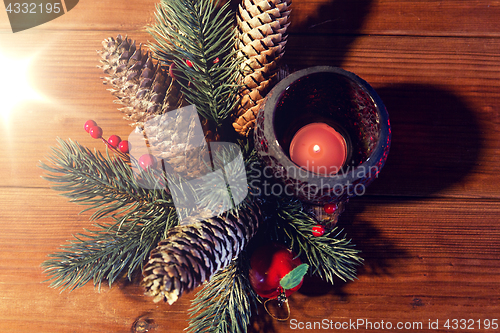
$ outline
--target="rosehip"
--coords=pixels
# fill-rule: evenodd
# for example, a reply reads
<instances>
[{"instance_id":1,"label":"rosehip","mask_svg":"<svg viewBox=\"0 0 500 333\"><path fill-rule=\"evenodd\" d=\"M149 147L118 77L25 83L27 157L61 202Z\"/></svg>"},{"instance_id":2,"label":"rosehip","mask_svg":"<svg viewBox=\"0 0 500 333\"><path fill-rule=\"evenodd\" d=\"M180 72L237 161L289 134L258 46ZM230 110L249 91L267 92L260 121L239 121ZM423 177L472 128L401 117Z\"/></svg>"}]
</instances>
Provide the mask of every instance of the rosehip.
<instances>
[{"instance_id":1,"label":"rosehip","mask_svg":"<svg viewBox=\"0 0 500 333\"><path fill-rule=\"evenodd\" d=\"M89 130L89 134L90 134L92 138L97 139L101 138L103 133L101 127L97 126L91 126Z\"/></svg>"},{"instance_id":2,"label":"rosehip","mask_svg":"<svg viewBox=\"0 0 500 333\"><path fill-rule=\"evenodd\" d=\"M94 126L97 126L97 123L93 120L89 120L85 122L84 127L84 128L86 132L89 132L90 128Z\"/></svg>"},{"instance_id":3,"label":"rosehip","mask_svg":"<svg viewBox=\"0 0 500 333\"><path fill-rule=\"evenodd\" d=\"M253 254L250 260L249 281L255 292L262 297L267 298L276 298L281 294L282 288L280 283L283 278L302 263L300 259L293 252L282 245L274 243L270 243L259 248ZM301 280L299 284L290 289L285 290L286 298L301 287L303 280Z\"/></svg>"},{"instance_id":4,"label":"rosehip","mask_svg":"<svg viewBox=\"0 0 500 333\"><path fill-rule=\"evenodd\" d=\"M156 163L156 160L154 156L150 154L143 154L139 159L139 163L140 167L144 170L148 169L146 168L154 167Z\"/></svg>"},{"instance_id":5,"label":"rosehip","mask_svg":"<svg viewBox=\"0 0 500 333\"><path fill-rule=\"evenodd\" d=\"M118 149L123 153L128 153L130 148L130 145L128 141L126 140L122 140L118 145Z\"/></svg>"},{"instance_id":6,"label":"rosehip","mask_svg":"<svg viewBox=\"0 0 500 333\"><path fill-rule=\"evenodd\" d=\"M116 149L121 141L121 138L119 136L115 135L111 135L108 140L108 144L112 147Z\"/></svg>"}]
</instances>

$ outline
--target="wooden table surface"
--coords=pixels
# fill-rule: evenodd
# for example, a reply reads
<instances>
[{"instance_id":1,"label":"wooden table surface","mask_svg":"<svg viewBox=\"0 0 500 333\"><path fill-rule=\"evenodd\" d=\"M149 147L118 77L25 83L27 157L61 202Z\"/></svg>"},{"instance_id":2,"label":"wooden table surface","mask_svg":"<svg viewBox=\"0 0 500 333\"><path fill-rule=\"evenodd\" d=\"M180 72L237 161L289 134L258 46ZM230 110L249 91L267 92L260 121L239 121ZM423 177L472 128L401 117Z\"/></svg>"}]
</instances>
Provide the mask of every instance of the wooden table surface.
<instances>
[{"instance_id":1,"label":"wooden table surface","mask_svg":"<svg viewBox=\"0 0 500 333\"><path fill-rule=\"evenodd\" d=\"M292 22L284 62L295 69L316 65L338 66L358 74L375 88L389 109L393 131L392 148L386 165L380 175L363 196L351 200L340 221L361 251L365 261L356 281L332 286L311 283L290 298L291 321L277 323L264 314L256 316L253 332L294 332L307 323L327 321L337 325L364 320L383 332L397 331L398 322L418 332L493 332L500 319L500 1L474 0L348 0L293 0ZM50 188L36 164L46 156L58 137L74 139L91 148L102 146L83 131L82 126L87 119L95 119L108 134L127 136L131 129L120 113L102 82L96 50L100 49L102 40L120 33L142 42L151 40L144 27L152 22L156 0L102 1L82 1L65 15L43 25L18 33L11 32L6 12L0 7L0 56L18 60L30 57L29 84L42 98L31 98L22 85L15 86L19 101L9 115L2 100L0 172L0 332L182 332L187 325L187 310L193 295L189 293L172 306L153 303L138 285L124 282L98 291L90 284L71 293L49 288L39 265L64 242L90 225L87 214L77 215L83 207L70 203ZM18 64L2 59L0 88L5 91L18 81L2 72ZM368 331L368 326L349 327L345 332Z\"/></svg>"}]
</instances>

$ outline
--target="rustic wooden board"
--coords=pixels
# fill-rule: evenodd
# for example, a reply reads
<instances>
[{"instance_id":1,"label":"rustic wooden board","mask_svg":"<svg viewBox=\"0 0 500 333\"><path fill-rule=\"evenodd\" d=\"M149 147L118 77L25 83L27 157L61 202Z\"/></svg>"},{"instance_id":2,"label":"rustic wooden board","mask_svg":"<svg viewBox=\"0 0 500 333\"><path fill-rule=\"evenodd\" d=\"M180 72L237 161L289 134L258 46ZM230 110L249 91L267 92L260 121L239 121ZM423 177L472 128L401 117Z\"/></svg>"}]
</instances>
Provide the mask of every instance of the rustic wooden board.
<instances>
[{"instance_id":1,"label":"rustic wooden board","mask_svg":"<svg viewBox=\"0 0 500 333\"><path fill-rule=\"evenodd\" d=\"M318 0L314 1L293 1L293 24L290 31L296 33L343 34L351 35L356 34L408 35L423 36L488 36L497 37L500 33L500 5L497 1L479 0L474 1L454 0L443 1L429 0L410 1L404 0L355 0L347 1ZM142 1L138 0L125 1L113 0L103 0L98 2L79 2L77 6L62 17L40 26L37 31L56 30L96 31L109 30L131 33L135 31L142 31L144 27L154 22L154 8L159 1L153 0ZM10 30L6 11L0 11L0 29ZM238 0L230 0L233 8L237 8Z\"/></svg>"},{"instance_id":2,"label":"rustic wooden board","mask_svg":"<svg viewBox=\"0 0 500 333\"><path fill-rule=\"evenodd\" d=\"M328 322L341 323L362 319L374 323L422 323L422 327L413 327L415 332L462 332L466 329L443 327L447 319L471 319L474 331L483 332L485 320L500 319L500 203L500 3L496 1L394 1L385 0L319 1L293 0L293 19L284 60L291 70L318 65L340 66L357 74L372 84L384 101L391 116L393 144L386 166L364 196L352 199L341 219L341 225L362 251L365 262L356 281L330 286L311 279L290 299L291 321L280 323L272 320L260 309L251 332L296 332L300 325ZM66 15L34 29L12 35L5 11L0 8L0 54L15 58L33 57L30 73L31 84L46 99L20 103L7 120L2 119L0 166L0 331L5 332L140 332L139 326L146 323L150 332L182 332L187 325L187 313L193 294L186 295L172 306L151 303L136 282L119 282L110 289L104 285L99 293L91 284L70 293L48 288L40 264L64 242L90 225L88 214L78 215L82 207L71 203L50 189L36 164L46 156L58 137L74 139L87 146L102 149L101 143L88 137L82 128L85 121L92 118L99 122L107 135L117 134L125 138L131 130L101 82L96 51L104 38L121 33L144 43L152 39L143 27L153 22L155 1L82 1ZM343 331L366 331L366 327L352 328ZM438 319L438 330L428 327ZM9 78L2 77L3 84L9 84Z\"/></svg>"},{"instance_id":3,"label":"rustic wooden board","mask_svg":"<svg viewBox=\"0 0 500 333\"><path fill-rule=\"evenodd\" d=\"M500 232L497 219L500 209L496 200L428 199L366 196L352 200L342 218L341 225L363 252L365 263L359 270L358 280L347 283L339 281L333 286L311 279L307 280L303 288L290 299L292 322L278 323L263 315L257 317L255 325L266 325L266 332L290 332L295 322L338 321L365 319L374 322L389 321L395 324L399 321L424 322L460 318L480 320L496 317L499 304L498 287L500 248ZM192 294L188 294L173 306L152 303L137 284L118 283L110 289L104 285L100 292L89 285L72 292L61 292L48 288L40 265L47 255L88 224L88 215L78 216L79 207L65 203L65 199L41 188L4 188L0 196L1 203L11 209L2 209L0 232L0 259L2 270L0 289L0 328L5 332L30 332L34 326L41 332L127 332L137 319L148 319L158 332L182 332L188 318L186 314ZM442 326L437 332L447 332Z\"/></svg>"}]
</instances>

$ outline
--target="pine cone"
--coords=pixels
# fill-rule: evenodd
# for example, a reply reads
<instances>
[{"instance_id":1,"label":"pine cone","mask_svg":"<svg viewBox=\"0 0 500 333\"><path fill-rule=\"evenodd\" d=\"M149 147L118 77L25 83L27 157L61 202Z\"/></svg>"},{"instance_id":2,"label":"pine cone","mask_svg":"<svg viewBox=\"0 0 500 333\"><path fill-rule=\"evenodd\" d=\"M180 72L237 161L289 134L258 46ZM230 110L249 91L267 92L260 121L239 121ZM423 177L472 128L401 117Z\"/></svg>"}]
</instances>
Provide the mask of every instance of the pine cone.
<instances>
[{"instance_id":1,"label":"pine cone","mask_svg":"<svg viewBox=\"0 0 500 333\"><path fill-rule=\"evenodd\" d=\"M143 271L144 278L142 283L146 290L146 295L154 297L154 302L164 300L172 304L185 292L189 292L212 277L218 270L223 269L235 258L239 255L257 231L261 215L259 208L254 204L238 211L237 215L231 213L217 217L213 217L192 224L179 226L170 229L166 238L158 244L157 248L151 252L149 261Z\"/></svg>"},{"instance_id":2,"label":"pine cone","mask_svg":"<svg viewBox=\"0 0 500 333\"><path fill-rule=\"evenodd\" d=\"M149 119L146 123L143 133L150 148L150 152L154 154L156 158L163 160L166 171L171 174L183 177L185 179L190 179L195 178L210 171L207 166L211 163L208 154L208 147L203 129L203 125L200 122L197 112L193 110L189 112L182 109L177 110Z\"/></svg>"},{"instance_id":3,"label":"pine cone","mask_svg":"<svg viewBox=\"0 0 500 333\"><path fill-rule=\"evenodd\" d=\"M153 60L151 52L142 49L142 43L136 48L136 42L118 35L116 39L111 37L102 41L103 49L99 52L102 58L101 62L103 71L111 76L105 78L104 83L112 85L111 93L118 98L117 102L126 106L120 109L125 114L125 119L132 121L131 125L143 127L143 123L151 116L164 113L178 108L185 105L178 83L168 75L168 69Z\"/></svg>"},{"instance_id":4,"label":"pine cone","mask_svg":"<svg viewBox=\"0 0 500 333\"><path fill-rule=\"evenodd\" d=\"M277 81L278 60L283 56L287 37L286 32L289 22L291 0L244 0L239 6L239 15L237 15L238 33L237 47L239 51L238 56L244 59L241 67L243 88L241 92L241 101L236 115L238 119L232 124L236 131L243 135L248 136L249 131L254 127L256 117L259 107L265 96Z\"/></svg>"},{"instance_id":5,"label":"pine cone","mask_svg":"<svg viewBox=\"0 0 500 333\"><path fill-rule=\"evenodd\" d=\"M117 102L126 106L120 109L125 115L125 119L132 121L131 125L139 128L145 140L144 144L150 147L157 158L161 158L171 170L180 176L191 178L196 177L206 169L200 158L205 150L206 144L200 127L196 131L192 131L198 118L190 114L186 115L180 114L171 122L165 121L166 113L187 105L181 93L180 87L176 80L169 76L167 68L161 66L152 59L152 53L142 49L142 45L136 46L136 42L118 35L116 39L111 37L103 41L103 49L100 53L102 58L101 62L103 71L109 75L104 83L112 85L112 94L118 98ZM170 114L170 118L175 117ZM144 128L146 123L148 128Z\"/></svg>"}]
</instances>

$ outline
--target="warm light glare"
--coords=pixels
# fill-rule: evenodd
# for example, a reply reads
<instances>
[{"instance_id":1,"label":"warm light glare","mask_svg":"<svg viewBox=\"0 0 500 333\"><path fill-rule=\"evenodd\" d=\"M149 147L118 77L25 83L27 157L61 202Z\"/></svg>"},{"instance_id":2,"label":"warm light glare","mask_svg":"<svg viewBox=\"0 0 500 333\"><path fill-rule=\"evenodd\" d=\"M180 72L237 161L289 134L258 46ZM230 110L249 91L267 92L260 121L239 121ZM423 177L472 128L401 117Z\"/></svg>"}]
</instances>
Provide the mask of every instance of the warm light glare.
<instances>
[{"instance_id":1,"label":"warm light glare","mask_svg":"<svg viewBox=\"0 0 500 333\"><path fill-rule=\"evenodd\" d=\"M313 151L316 153L320 152L321 149L319 145L314 145L313 147Z\"/></svg>"},{"instance_id":2,"label":"warm light glare","mask_svg":"<svg viewBox=\"0 0 500 333\"><path fill-rule=\"evenodd\" d=\"M5 56L5 55L0 52L0 58L2 78L0 82L0 114L3 120L7 122L12 112L17 104L31 100L39 101L44 100L43 96L33 89L30 83L29 73L34 57L18 59Z\"/></svg>"}]
</instances>

